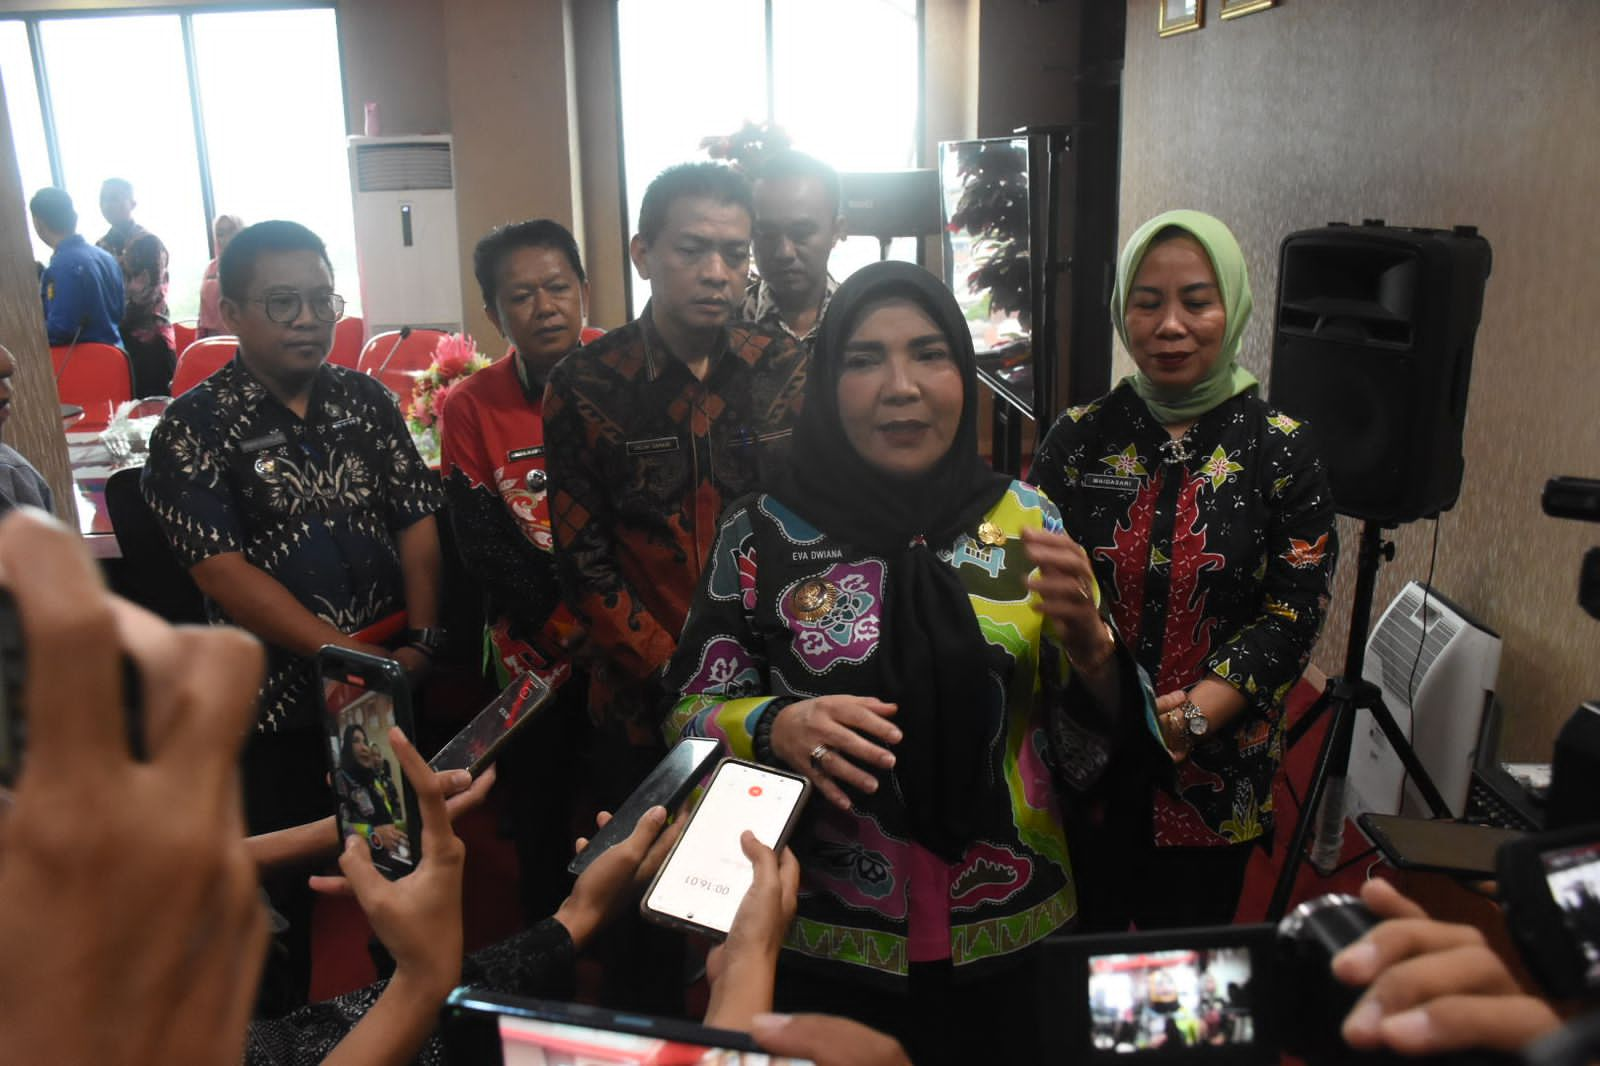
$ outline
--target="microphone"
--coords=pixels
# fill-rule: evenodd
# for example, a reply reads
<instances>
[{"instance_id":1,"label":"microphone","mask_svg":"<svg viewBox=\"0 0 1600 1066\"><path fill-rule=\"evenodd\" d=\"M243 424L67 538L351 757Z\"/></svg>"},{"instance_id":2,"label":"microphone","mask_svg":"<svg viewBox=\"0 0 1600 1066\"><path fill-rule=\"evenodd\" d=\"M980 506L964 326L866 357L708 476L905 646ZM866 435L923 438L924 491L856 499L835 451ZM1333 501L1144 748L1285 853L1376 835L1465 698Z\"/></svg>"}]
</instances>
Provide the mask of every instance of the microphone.
<instances>
[{"instance_id":1,"label":"microphone","mask_svg":"<svg viewBox=\"0 0 1600 1066\"><path fill-rule=\"evenodd\" d=\"M86 311L80 318L74 333L69 343L67 352L60 367L55 374L55 380L58 385L75 351L76 346L82 333L88 327L90 316Z\"/></svg>"},{"instance_id":2,"label":"microphone","mask_svg":"<svg viewBox=\"0 0 1600 1066\"><path fill-rule=\"evenodd\" d=\"M401 345L412 334L412 327L406 325L401 327L397 337L386 354L373 376L380 378Z\"/></svg>"}]
</instances>

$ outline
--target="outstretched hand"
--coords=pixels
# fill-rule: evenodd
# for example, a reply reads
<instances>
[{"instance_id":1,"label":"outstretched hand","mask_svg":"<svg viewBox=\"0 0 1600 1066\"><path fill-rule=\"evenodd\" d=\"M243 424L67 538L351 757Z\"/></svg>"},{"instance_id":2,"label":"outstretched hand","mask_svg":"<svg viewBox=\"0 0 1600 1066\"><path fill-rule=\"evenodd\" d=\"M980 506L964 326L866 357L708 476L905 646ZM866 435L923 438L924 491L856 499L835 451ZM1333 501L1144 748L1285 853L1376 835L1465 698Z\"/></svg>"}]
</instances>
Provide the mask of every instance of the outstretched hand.
<instances>
[{"instance_id":1,"label":"outstretched hand","mask_svg":"<svg viewBox=\"0 0 1600 1066\"><path fill-rule=\"evenodd\" d=\"M596 858L577 879L571 892L554 916L568 931L575 945L581 948L595 932L638 897L654 876L685 825L682 819L666 829L667 810L657 805L646 811L629 836ZM601 811L597 816L597 827L602 828L612 820L609 812ZM575 851L582 852L588 845L587 838L579 838Z\"/></svg>"}]
</instances>

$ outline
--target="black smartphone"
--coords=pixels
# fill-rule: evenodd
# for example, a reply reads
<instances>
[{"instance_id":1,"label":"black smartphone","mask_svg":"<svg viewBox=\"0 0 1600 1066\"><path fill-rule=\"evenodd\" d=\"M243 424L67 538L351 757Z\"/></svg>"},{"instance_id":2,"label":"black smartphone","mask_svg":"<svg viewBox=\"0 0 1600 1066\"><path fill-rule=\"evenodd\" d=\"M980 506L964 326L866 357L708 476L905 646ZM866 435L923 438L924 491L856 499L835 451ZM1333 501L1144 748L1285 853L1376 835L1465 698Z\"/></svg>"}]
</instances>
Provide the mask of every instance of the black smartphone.
<instances>
[{"instance_id":1,"label":"black smartphone","mask_svg":"<svg viewBox=\"0 0 1600 1066\"><path fill-rule=\"evenodd\" d=\"M659 924L720 939L727 935L737 911L753 881L753 867L741 848L742 831L751 830L762 844L776 851L784 846L812 789L811 782L802 776L741 760L725 759L719 763L693 814L642 898L639 909L646 918Z\"/></svg>"},{"instance_id":2,"label":"black smartphone","mask_svg":"<svg viewBox=\"0 0 1600 1066\"><path fill-rule=\"evenodd\" d=\"M1367 812L1357 818L1359 826L1393 866L1402 869L1491 879L1495 874L1496 850L1501 844L1525 835L1519 831L1446 821Z\"/></svg>"},{"instance_id":3,"label":"black smartphone","mask_svg":"<svg viewBox=\"0 0 1600 1066\"><path fill-rule=\"evenodd\" d=\"M0 587L0 786L12 787L21 772L27 745L27 718L24 698L26 666L22 627L14 599L8 589ZM125 730L130 753L137 759L147 759L142 700L142 681L131 657L122 658L122 677Z\"/></svg>"},{"instance_id":4,"label":"black smartphone","mask_svg":"<svg viewBox=\"0 0 1600 1066\"><path fill-rule=\"evenodd\" d=\"M408 739L413 737L409 687L403 668L393 660L328 645L317 654L324 728L329 742L330 778L335 794L340 839L356 834L367 842L374 866L392 880L410 873L421 859L421 826L415 795L390 747L389 730L397 726Z\"/></svg>"},{"instance_id":5,"label":"black smartphone","mask_svg":"<svg viewBox=\"0 0 1600 1066\"><path fill-rule=\"evenodd\" d=\"M1600 823L1570 829L1527 836L1499 847L1496 877L1508 929L1525 963L1548 995L1559 998L1578 998L1600 991Z\"/></svg>"},{"instance_id":6,"label":"black smartphone","mask_svg":"<svg viewBox=\"0 0 1600 1066\"><path fill-rule=\"evenodd\" d=\"M686 799L696 783L705 776L706 769L722 750L721 741L702 738L690 738L680 741L629 796L606 825L596 832L583 851L574 856L568 867L570 874L579 875L601 854L632 834L640 818L654 806L664 806L670 814Z\"/></svg>"},{"instance_id":7,"label":"black smartphone","mask_svg":"<svg viewBox=\"0 0 1600 1066\"><path fill-rule=\"evenodd\" d=\"M531 672L523 672L430 759L430 767L436 771L468 769L475 779L491 764L514 733L550 704L553 691L546 682Z\"/></svg>"},{"instance_id":8,"label":"black smartphone","mask_svg":"<svg viewBox=\"0 0 1600 1066\"><path fill-rule=\"evenodd\" d=\"M811 1060L771 1055L761 1050L748 1033L709 1028L681 1020L656 1018L584 1005L507 996L463 987L451 994L442 1011L442 1038L450 1060L496 1066L556 1066L560 1064L645 1063L681 1064L714 1063L729 1066L812 1066Z\"/></svg>"}]
</instances>

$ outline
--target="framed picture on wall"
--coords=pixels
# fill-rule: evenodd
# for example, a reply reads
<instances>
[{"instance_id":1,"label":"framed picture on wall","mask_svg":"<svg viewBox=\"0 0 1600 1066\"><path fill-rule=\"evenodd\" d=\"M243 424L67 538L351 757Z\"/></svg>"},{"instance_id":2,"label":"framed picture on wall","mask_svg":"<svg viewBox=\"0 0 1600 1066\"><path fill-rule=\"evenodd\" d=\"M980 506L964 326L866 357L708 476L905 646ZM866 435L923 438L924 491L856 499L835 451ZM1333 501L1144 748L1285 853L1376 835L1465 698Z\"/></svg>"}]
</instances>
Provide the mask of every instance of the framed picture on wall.
<instances>
[{"instance_id":1,"label":"framed picture on wall","mask_svg":"<svg viewBox=\"0 0 1600 1066\"><path fill-rule=\"evenodd\" d=\"M1276 6L1277 0L1220 0L1220 11L1222 19L1232 19Z\"/></svg>"},{"instance_id":2,"label":"framed picture on wall","mask_svg":"<svg viewBox=\"0 0 1600 1066\"><path fill-rule=\"evenodd\" d=\"M1200 28L1203 24L1204 10L1203 0L1158 0L1159 4L1158 34L1162 37L1166 37Z\"/></svg>"}]
</instances>

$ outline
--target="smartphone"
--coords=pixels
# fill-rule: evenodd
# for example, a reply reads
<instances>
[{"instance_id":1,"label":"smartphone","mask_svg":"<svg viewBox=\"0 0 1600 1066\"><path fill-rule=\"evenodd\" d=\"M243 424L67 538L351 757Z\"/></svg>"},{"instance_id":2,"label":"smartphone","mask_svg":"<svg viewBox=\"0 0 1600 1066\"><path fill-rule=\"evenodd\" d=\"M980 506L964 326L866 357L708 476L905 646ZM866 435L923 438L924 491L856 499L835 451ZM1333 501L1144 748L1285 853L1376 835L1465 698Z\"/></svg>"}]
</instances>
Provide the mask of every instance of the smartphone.
<instances>
[{"instance_id":1,"label":"smartphone","mask_svg":"<svg viewBox=\"0 0 1600 1066\"><path fill-rule=\"evenodd\" d=\"M1401 869L1492 879L1496 868L1496 851L1501 844L1525 835L1519 831L1445 821L1366 812L1357 817L1358 824L1391 864Z\"/></svg>"},{"instance_id":2,"label":"smartphone","mask_svg":"<svg viewBox=\"0 0 1600 1066\"><path fill-rule=\"evenodd\" d=\"M739 842L743 831L752 830L759 841L776 851L784 846L812 789L808 778L730 757L719 763L695 811L640 902L641 913L652 922L723 939L753 879L753 869Z\"/></svg>"},{"instance_id":3,"label":"smartphone","mask_svg":"<svg viewBox=\"0 0 1600 1066\"><path fill-rule=\"evenodd\" d=\"M553 691L546 682L531 672L523 672L430 759L430 767L436 771L468 769L475 779L491 764L514 733L550 703Z\"/></svg>"},{"instance_id":4,"label":"smartphone","mask_svg":"<svg viewBox=\"0 0 1600 1066\"><path fill-rule=\"evenodd\" d=\"M1600 825L1591 825L1529 836L1503 845L1498 851L1497 879L1507 927L1523 959L1546 993L1557 998L1579 998L1600 991Z\"/></svg>"},{"instance_id":5,"label":"smartphone","mask_svg":"<svg viewBox=\"0 0 1600 1066\"><path fill-rule=\"evenodd\" d=\"M722 743L716 739L688 738L679 742L628 797L605 826L596 832L583 851L574 856L568 867L570 874L579 875L600 855L632 834L640 818L654 806L664 806L671 815L706 773L706 768L721 751Z\"/></svg>"},{"instance_id":6,"label":"smartphone","mask_svg":"<svg viewBox=\"0 0 1600 1066\"><path fill-rule=\"evenodd\" d=\"M701 1064L723 1066L812 1066L810 1060L774 1055L761 1051L748 1033L704 1027L691 1022L618 1012L592 1006L513 997L462 987L453 992L443 1010L442 1038L450 1060L497 1066L560 1066L564 1064Z\"/></svg>"},{"instance_id":7,"label":"smartphone","mask_svg":"<svg viewBox=\"0 0 1600 1066\"><path fill-rule=\"evenodd\" d=\"M403 668L393 660L328 645L318 651L319 691L330 761L330 780L334 789L340 839L356 834L366 841L375 867L392 880L411 872L421 859L420 820L415 796L389 744L389 729L398 726L409 740L413 735L409 688Z\"/></svg>"},{"instance_id":8,"label":"smartphone","mask_svg":"<svg viewBox=\"0 0 1600 1066\"><path fill-rule=\"evenodd\" d=\"M0 587L0 786L12 787L20 775L26 751L28 728L24 694L26 673L22 625L14 599L8 589ZM142 680L132 658L124 655L122 659L122 679L125 734L130 753L141 762L147 758L142 701Z\"/></svg>"}]
</instances>

